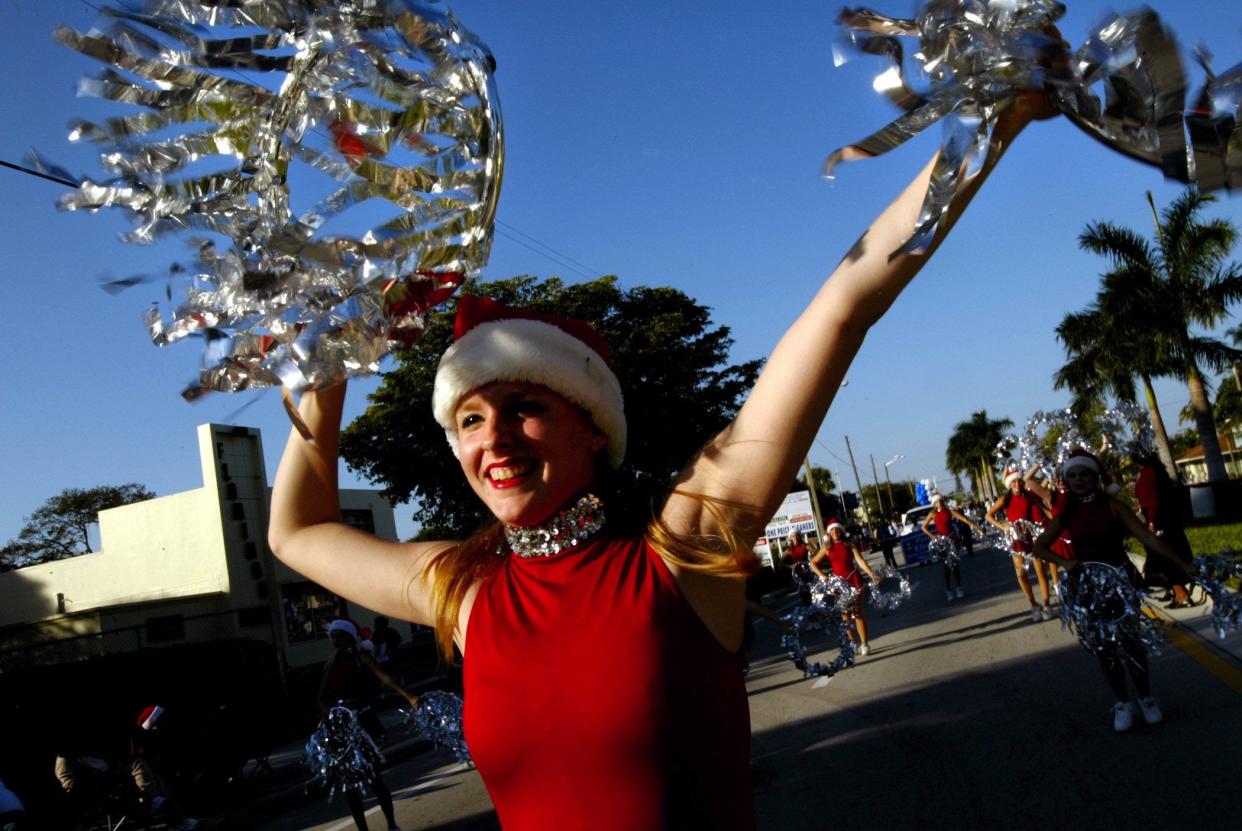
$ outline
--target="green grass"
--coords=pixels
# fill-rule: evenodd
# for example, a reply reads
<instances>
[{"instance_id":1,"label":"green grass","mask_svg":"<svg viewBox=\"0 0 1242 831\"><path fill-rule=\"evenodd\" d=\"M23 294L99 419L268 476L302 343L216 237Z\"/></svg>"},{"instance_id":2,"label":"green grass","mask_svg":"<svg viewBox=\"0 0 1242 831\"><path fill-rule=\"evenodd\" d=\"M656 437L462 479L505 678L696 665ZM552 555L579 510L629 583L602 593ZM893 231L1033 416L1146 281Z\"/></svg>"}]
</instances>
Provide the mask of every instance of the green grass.
<instances>
[{"instance_id":1,"label":"green grass","mask_svg":"<svg viewBox=\"0 0 1242 831\"><path fill-rule=\"evenodd\" d=\"M1196 555L1219 553L1229 548L1242 553L1242 522L1206 522L1185 528L1192 550Z\"/></svg>"}]
</instances>

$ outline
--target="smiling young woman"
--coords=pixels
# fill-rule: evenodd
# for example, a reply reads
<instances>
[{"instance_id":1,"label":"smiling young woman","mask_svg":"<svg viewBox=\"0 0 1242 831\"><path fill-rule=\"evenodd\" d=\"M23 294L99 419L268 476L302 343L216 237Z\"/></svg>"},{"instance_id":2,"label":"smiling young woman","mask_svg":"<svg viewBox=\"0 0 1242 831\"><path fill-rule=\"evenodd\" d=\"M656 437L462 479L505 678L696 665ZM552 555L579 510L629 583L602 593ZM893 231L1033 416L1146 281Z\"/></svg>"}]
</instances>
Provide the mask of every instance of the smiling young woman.
<instances>
[{"instance_id":1,"label":"smiling young woman","mask_svg":"<svg viewBox=\"0 0 1242 831\"><path fill-rule=\"evenodd\" d=\"M339 523L336 484L338 435L345 390L341 387L306 394L299 410L314 439L291 433L273 490L269 540L276 555L311 580L384 615L436 626L442 648L464 654L464 730L474 759L505 829L748 829L754 826L749 775L749 714L743 675L744 578L755 566L751 545L781 502L864 336L931 255L1014 138L1032 118L1049 115L1043 96L1024 97L1000 117L984 168L959 193L926 252L894 255L916 226L933 167L931 162L862 236L779 342L737 417L686 466L658 505L632 505L610 492L609 474L625 457L626 431L622 392L609 365L607 345L589 325L464 296L459 303L455 342L440 360L431 407L470 484L496 521L466 541L391 543Z\"/></svg>"}]
</instances>

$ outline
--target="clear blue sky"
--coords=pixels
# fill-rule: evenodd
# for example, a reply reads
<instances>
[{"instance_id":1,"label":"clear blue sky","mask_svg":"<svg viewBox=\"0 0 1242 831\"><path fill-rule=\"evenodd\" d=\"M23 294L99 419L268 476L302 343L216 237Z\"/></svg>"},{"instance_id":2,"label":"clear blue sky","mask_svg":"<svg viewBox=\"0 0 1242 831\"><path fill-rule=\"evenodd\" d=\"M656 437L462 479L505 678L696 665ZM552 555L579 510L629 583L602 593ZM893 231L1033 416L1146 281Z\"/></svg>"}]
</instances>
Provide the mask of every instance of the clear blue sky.
<instances>
[{"instance_id":1,"label":"clear blue sky","mask_svg":"<svg viewBox=\"0 0 1242 831\"><path fill-rule=\"evenodd\" d=\"M837 4L818 2L515 2L460 0L453 10L494 49L507 132L508 163L489 278L526 273L576 280L616 273L625 286L674 284L713 309L715 320L733 328L737 361L764 355L866 224L934 151L939 131L886 157L844 167L833 185L819 178L820 163L830 151L878 129L896 114L870 87L880 63L861 59L835 69L830 58ZM944 477L944 446L954 424L980 409L1021 424L1032 412L1068 403L1049 381L1064 359L1052 331L1063 315L1090 302L1104 262L1077 251L1076 236L1088 220L1107 219L1146 231L1152 227L1144 191L1166 204L1179 192L1154 170L1126 160L1060 120L1027 131L937 257L869 336L811 451L812 462L841 471L852 490L843 437L849 435L866 482L872 453L878 464L900 452L893 478ZM5 304L0 363L0 543L16 533L24 516L62 488L137 481L163 495L199 486L195 425L207 421L239 423L262 429L270 478L288 428L276 394L216 395L190 406L177 395L199 365L196 345L154 349L139 321L155 287L109 296L97 287L99 278L157 269L181 253L120 244L121 215L58 214L59 186L0 169ZM83 0L8 0L0 59L0 158L18 162L30 146L79 170L97 170L82 149L67 145L65 124L98 105L74 98L76 79L94 67L49 39L56 21L85 30L97 15ZM1217 54L1218 72L1242 59L1242 8L1236 0L1168 0L1155 4L1185 45L1204 42ZM1076 46L1107 3L1071 0L1061 31ZM1162 383L1161 402L1172 422L1185 402L1183 389ZM1242 225L1242 199L1225 197L1212 211ZM354 383L347 418L360 412L373 382ZM557 261L529 247L526 234L574 262ZM882 13L910 14L910 2L875 3Z\"/></svg>"}]
</instances>

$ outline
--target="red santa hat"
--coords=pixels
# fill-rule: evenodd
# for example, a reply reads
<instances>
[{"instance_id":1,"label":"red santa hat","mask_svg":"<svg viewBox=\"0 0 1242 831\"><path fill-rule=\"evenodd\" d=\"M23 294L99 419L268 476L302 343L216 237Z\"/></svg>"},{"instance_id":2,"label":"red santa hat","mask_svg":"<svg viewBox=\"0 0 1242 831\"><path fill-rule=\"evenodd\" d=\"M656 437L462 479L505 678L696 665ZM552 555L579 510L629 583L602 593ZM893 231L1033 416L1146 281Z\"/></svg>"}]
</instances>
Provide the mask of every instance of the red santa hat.
<instances>
[{"instance_id":1,"label":"red santa hat","mask_svg":"<svg viewBox=\"0 0 1242 831\"><path fill-rule=\"evenodd\" d=\"M1084 448L1076 448L1070 452L1061 465L1061 476L1063 480L1071 469L1078 468L1086 468L1099 475L1101 471L1101 466L1098 458Z\"/></svg>"},{"instance_id":2,"label":"red santa hat","mask_svg":"<svg viewBox=\"0 0 1242 831\"><path fill-rule=\"evenodd\" d=\"M140 713L137 719L137 726L145 730L149 730L154 728L164 712L164 708L158 705L152 705L144 708Z\"/></svg>"},{"instance_id":3,"label":"red santa hat","mask_svg":"<svg viewBox=\"0 0 1242 831\"><path fill-rule=\"evenodd\" d=\"M1005 487L1008 487L1013 481L1022 479L1023 473L1021 469L1015 466L1010 466L1005 469L1003 476L1003 482Z\"/></svg>"},{"instance_id":4,"label":"red santa hat","mask_svg":"<svg viewBox=\"0 0 1242 831\"><path fill-rule=\"evenodd\" d=\"M843 534L847 533L845 528L837 519L833 518L828 521L828 523L825 528L825 533L828 534L835 528L840 529Z\"/></svg>"},{"instance_id":5,"label":"red santa hat","mask_svg":"<svg viewBox=\"0 0 1242 831\"><path fill-rule=\"evenodd\" d=\"M589 323L509 306L483 297L463 296L459 301L453 345L442 355L434 382L433 411L456 457L460 453L454 414L461 398L479 387L495 381L527 382L545 386L587 411L597 429L607 438L608 459L614 468L620 465L626 450L626 423L621 385L608 364L608 344Z\"/></svg>"}]
</instances>

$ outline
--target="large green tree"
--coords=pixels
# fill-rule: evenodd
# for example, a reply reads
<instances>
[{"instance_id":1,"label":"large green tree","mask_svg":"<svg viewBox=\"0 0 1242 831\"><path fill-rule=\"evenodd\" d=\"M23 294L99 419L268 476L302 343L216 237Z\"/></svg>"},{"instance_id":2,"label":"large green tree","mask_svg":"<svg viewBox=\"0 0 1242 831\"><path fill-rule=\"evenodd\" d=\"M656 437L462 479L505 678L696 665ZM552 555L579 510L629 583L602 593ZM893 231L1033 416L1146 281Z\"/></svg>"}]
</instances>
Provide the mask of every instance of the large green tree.
<instances>
[{"instance_id":1,"label":"large green tree","mask_svg":"<svg viewBox=\"0 0 1242 831\"><path fill-rule=\"evenodd\" d=\"M980 498L987 500L995 499L997 493L993 451L1013 423L1010 419L989 419L986 410L974 412L969 419L956 424L946 447L946 465L949 471L955 473L965 473L970 477L973 489Z\"/></svg>"},{"instance_id":2,"label":"large green tree","mask_svg":"<svg viewBox=\"0 0 1242 831\"><path fill-rule=\"evenodd\" d=\"M1136 330L1134 321L1116 308L1117 293L1102 291L1085 310L1068 314L1057 327L1056 334L1067 352L1067 362L1054 375L1055 389L1069 389L1075 396L1071 407L1078 416L1102 408L1110 397L1116 401L1134 402L1136 398L1135 375L1140 379L1151 420L1158 454L1168 474L1176 480L1177 476L1166 427L1155 395L1152 379L1172 370L1154 338L1148 333ZM1118 349L1116 344L1126 344L1126 349Z\"/></svg>"},{"instance_id":3,"label":"large green tree","mask_svg":"<svg viewBox=\"0 0 1242 831\"><path fill-rule=\"evenodd\" d=\"M82 489L70 488L51 498L24 519L24 523L17 536L0 549L0 571L6 571L39 563L64 559L91 552L90 529L97 522L100 511L152 498L156 495L138 483Z\"/></svg>"},{"instance_id":4,"label":"large green tree","mask_svg":"<svg viewBox=\"0 0 1242 831\"><path fill-rule=\"evenodd\" d=\"M611 362L624 390L629 435L626 460L619 473L620 485L641 494L665 489L673 476L707 440L731 421L757 376L761 361L729 364L730 330L711 321L710 310L675 288L645 287L622 289L613 276L568 286L560 280L523 276L491 282L468 282L462 291L594 323L611 347ZM384 488L391 500L417 502L414 519L422 525L422 538L458 538L475 530L486 517L486 511L469 489L439 427L432 416L430 402L437 360L450 343L455 304L429 316L427 332L413 347L397 355L397 367L385 374L366 411L342 432L341 454L350 467Z\"/></svg>"},{"instance_id":5,"label":"large green tree","mask_svg":"<svg viewBox=\"0 0 1242 831\"><path fill-rule=\"evenodd\" d=\"M1174 376L1185 382L1205 453L1209 480L1217 483L1227 478L1203 373L1205 367L1220 371L1242 356L1241 352L1220 340L1194 331L1198 327L1212 329L1227 317L1230 306L1242 298L1242 267L1228 259L1239 231L1226 219L1201 219L1201 210L1215 198L1188 189L1159 215L1149 192L1148 198L1155 219L1156 237L1153 243L1131 229L1105 222L1089 223L1079 238L1080 248L1109 258L1111 270L1102 276L1097 305L1124 323L1124 330L1133 334L1129 340L1104 343L1104 348L1134 355L1152 374Z\"/></svg>"}]
</instances>

